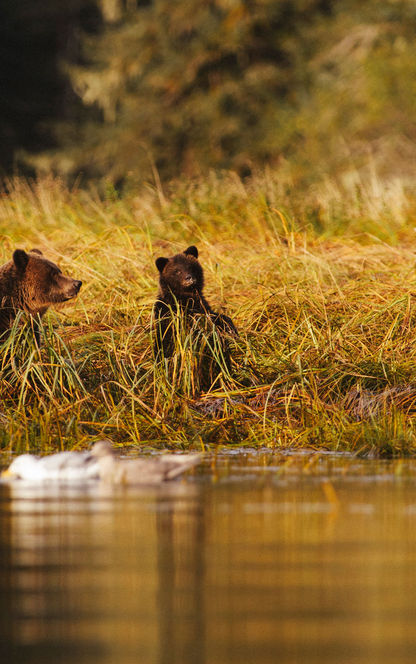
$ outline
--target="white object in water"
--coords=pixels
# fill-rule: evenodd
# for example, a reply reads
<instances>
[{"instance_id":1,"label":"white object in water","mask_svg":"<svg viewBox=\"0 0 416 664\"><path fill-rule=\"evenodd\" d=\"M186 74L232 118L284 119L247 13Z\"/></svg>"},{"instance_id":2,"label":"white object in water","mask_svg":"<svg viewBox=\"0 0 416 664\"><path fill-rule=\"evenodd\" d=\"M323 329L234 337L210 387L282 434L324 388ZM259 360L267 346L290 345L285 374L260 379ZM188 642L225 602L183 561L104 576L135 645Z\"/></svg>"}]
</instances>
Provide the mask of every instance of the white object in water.
<instances>
[{"instance_id":1,"label":"white object in water","mask_svg":"<svg viewBox=\"0 0 416 664\"><path fill-rule=\"evenodd\" d=\"M2 479L21 479L31 481L61 480L64 481L84 481L92 479L98 479L99 475L99 466L97 457L92 455L90 451L81 452L75 451L65 451L42 457L38 457L31 454L24 454L14 459L8 469L1 474Z\"/></svg>"},{"instance_id":2,"label":"white object in water","mask_svg":"<svg viewBox=\"0 0 416 664\"><path fill-rule=\"evenodd\" d=\"M113 448L108 439L96 442L91 450L91 455L98 460L100 478L107 482L117 484L140 484L144 485L157 484L174 479L185 471L199 463L201 459L201 453L177 455L170 454L149 458L119 459L115 457Z\"/></svg>"},{"instance_id":3,"label":"white object in water","mask_svg":"<svg viewBox=\"0 0 416 664\"><path fill-rule=\"evenodd\" d=\"M117 484L158 484L175 478L201 461L201 454L189 454L177 455L169 454L151 458L120 459L115 456L113 448L109 440L102 440L95 443L90 451L81 452L75 451L65 451L42 457L38 457L31 454L25 454L18 456L0 476L4 479L21 479L29 481L45 481L54 480L80 482L92 479L101 479L107 482Z\"/></svg>"}]
</instances>

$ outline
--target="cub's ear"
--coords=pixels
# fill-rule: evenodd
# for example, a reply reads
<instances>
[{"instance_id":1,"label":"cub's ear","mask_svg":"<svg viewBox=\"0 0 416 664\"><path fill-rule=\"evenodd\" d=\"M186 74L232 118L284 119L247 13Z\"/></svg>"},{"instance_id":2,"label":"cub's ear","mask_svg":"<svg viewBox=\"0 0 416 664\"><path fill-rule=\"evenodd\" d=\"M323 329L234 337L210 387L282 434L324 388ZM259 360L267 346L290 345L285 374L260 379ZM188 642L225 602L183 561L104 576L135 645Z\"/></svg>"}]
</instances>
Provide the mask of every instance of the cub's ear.
<instances>
[{"instance_id":1,"label":"cub's ear","mask_svg":"<svg viewBox=\"0 0 416 664\"><path fill-rule=\"evenodd\" d=\"M43 256L43 255L42 251L36 248L34 248L30 250L31 253L35 253L39 255Z\"/></svg>"},{"instance_id":2,"label":"cub's ear","mask_svg":"<svg viewBox=\"0 0 416 664\"><path fill-rule=\"evenodd\" d=\"M191 255L195 257L196 258L198 258L198 250L196 246L193 245L189 247L183 252L186 255Z\"/></svg>"},{"instance_id":3,"label":"cub's ear","mask_svg":"<svg viewBox=\"0 0 416 664\"><path fill-rule=\"evenodd\" d=\"M18 249L14 251L13 256L13 261L16 267L19 272L24 272L28 263L29 257L27 253L24 250Z\"/></svg>"},{"instance_id":4,"label":"cub's ear","mask_svg":"<svg viewBox=\"0 0 416 664\"><path fill-rule=\"evenodd\" d=\"M164 257L158 257L155 262L158 269L160 273L161 273L168 262L169 259Z\"/></svg>"}]
</instances>

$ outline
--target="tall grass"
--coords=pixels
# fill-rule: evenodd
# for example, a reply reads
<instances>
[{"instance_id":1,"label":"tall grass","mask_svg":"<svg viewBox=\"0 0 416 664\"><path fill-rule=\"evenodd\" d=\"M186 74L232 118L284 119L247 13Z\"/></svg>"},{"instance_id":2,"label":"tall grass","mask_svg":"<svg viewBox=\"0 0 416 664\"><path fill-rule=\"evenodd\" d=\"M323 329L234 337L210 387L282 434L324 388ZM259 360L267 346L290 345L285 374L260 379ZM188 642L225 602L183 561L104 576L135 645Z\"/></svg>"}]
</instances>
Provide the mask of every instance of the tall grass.
<instances>
[{"instance_id":1,"label":"tall grass","mask_svg":"<svg viewBox=\"0 0 416 664\"><path fill-rule=\"evenodd\" d=\"M398 182L383 184L373 175L364 181L357 176L343 183L326 182L319 188L299 195L270 171L244 183L232 174L212 174L202 181L180 181L163 191L149 187L120 197L111 187L104 197L93 191L68 190L61 181L51 178L36 181L10 180L0 198L1 262L9 260L15 247L38 248L84 285L78 299L43 317L41 348L34 343L30 322L21 314L8 337L0 342L0 444L3 449L43 451L85 446L92 438L105 435L122 444L201 448L208 444L290 446L338 449L395 455L415 452L414 411L416 406L415 281L415 198ZM224 357L223 346L215 332L179 324L174 353L168 358L155 358L153 351L152 307L157 291L156 257L176 253L196 243L205 272L206 296L215 310L231 314L240 336L230 341L231 363Z\"/></svg>"}]
</instances>

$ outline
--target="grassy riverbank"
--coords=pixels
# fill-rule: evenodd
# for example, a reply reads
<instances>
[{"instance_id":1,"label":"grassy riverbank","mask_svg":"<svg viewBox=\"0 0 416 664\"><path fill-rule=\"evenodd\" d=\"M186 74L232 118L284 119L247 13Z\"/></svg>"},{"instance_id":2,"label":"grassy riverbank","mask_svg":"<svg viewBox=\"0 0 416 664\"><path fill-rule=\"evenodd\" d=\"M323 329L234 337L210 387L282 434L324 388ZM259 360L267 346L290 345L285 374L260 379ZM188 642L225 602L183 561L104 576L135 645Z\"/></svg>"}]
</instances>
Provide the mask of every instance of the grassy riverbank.
<instances>
[{"instance_id":1,"label":"grassy riverbank","mask_svg":"<svg viewBox=\"0 0 416 664\"><path fill-rule=\"evenodd\" d=\"M3 346L0 371L0 445L2 449L44 451L85 445L96 436L107 436L122 444L199 448L214 443L325 448L389 454L404 454L416 452L416 316L413 305L416 292L416 200L399 182L383 185L374 177L341 190L330 182L302 196L268 173L244 184L232 175L212 176L200 182L179 182L166 191L156 187L120 197L110 188L104 198L93 192L69 191L59 181L48 179L32 184L14 179L0 199L1 262L10 259L13 249L38 247L70 275L84 282L79 299L44 317L44 343L40 352L33 346L27 328L17 327ZM215 310L227 311L241 332L233 350L233 370L215 383L209 392L200 392L190 347L185 343L169 367L155 366L151 348L151 311L157 289L156 256L174 254L196 243L205 272L206 295Z\"/></svg>"}]
</instances>

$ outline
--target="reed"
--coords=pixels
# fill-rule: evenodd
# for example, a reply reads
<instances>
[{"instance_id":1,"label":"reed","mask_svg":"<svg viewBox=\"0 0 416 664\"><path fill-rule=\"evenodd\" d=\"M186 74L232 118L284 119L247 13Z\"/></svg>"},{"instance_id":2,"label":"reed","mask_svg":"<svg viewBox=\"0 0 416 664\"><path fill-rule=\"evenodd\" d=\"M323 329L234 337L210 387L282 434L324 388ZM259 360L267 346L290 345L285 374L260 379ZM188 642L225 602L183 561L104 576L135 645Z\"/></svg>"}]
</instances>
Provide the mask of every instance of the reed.
<instances>
[{"instance_id":1,"label":"reed","mask_svg":"<svg viewBox=\"0 0 416 664\"><path fill-rule=\"evenodd\" d=\"M37 248L84 284L78 299L43 317L40 349L34 342L30 321L20 314L9 336L0 341L0 445L3 450L43 452L84 446L96 437L108 436L123 445L199 448L215 444L281 447L302 446L389 455L411 454L415 452L416 362L414 295L416 291L414 244L416 200L400 182L380 183L375 177L351 179L350 184L328 182L301 195L269 171L243 183L233 174L212 174L200 181L178 181L162 192L150 187L120 196L110 187L104 196L93 190L68 189L59 179L49 178L30 181L16 178L8 181L0 200L1 261L7 261L15 247ZM190 244L197 244L206 279L206 296L216 311L227 310L237 325L239 337L229 341L229 359L216 332L199 323L185 326L177 315L174 353L167 358L154 356L152 307L157 291L157 271L153 260L159 255L174 255Z\"/></svg>"}]
</instances>

